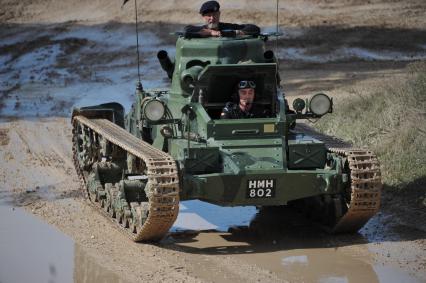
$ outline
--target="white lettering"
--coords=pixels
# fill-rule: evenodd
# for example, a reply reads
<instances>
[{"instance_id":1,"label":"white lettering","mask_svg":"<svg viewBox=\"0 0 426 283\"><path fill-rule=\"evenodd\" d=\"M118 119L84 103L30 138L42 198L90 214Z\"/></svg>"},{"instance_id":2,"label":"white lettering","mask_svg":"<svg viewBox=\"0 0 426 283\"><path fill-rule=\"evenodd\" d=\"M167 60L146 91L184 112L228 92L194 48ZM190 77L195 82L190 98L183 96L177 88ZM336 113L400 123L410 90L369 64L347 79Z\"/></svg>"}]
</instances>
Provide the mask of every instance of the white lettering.
<instances>
[{"instance_id":1,"label":"white lettering","mask_svg":"<svg viewBox=\"0 0 426 283\"><path fill-rule=\"evenodd\" d=\"M266 187L267 188L273 188L273 180L266 180L266 185L265 183Z\"/></svg>"},{"instance_id":2,"label":"white lettering","mask_svg":"<svg viewBox=\"0 0 426 283\"><path fill-rule=\"evenodd\" d=\"M251 189L256 188L256 184L257 184L255 180L250 180L249 183L249 189Z\"/></svg>"},{"instance_id":3,"label":"white lettering","mask_svg":"<svg viewBox=\"0 0 426 283\"><path fill-rule=\"evenodd\" d=\"M256 190L255 189L251 189L249 194L251 198L254 198L256 195Z\"/></svg>"},{"instance_id":4,"label":"white lettering","mask_svg":"<svg viewBox=\"0 0 426 283\"><path fill-rule=\"evenodd\" d=\"M267 180L249 180L248 183L248 189L261 189L274 188L274 179L269 179Z\"/></svg>"}]
</instances>

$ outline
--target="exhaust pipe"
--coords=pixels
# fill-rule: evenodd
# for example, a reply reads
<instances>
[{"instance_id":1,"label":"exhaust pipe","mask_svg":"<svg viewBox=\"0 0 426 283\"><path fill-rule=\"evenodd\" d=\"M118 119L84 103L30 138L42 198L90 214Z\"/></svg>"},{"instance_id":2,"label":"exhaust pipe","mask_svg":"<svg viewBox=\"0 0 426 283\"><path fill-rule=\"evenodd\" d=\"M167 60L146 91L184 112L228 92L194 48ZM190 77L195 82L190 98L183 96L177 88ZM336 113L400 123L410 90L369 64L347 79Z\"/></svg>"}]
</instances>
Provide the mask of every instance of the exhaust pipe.
<instances>
[{"instance_id":1,"label":"exhaust pipe","mask_svg":"<svg viewBox=\"0 0 426 283\"><path fill-rule=\"evenodd\" d=\"M169 57L167 51L163 50L161 50L157 53L157 57L163 70L167 73L169 79L171 79L173 74L174 68L174 62L173 64Z\"/></svg>"},{"instance_id":2,"label":"exhaust pipe","mask_svg":"<svg viewBox=\"0 0 426 283\"><path fill-rule=\"evenodd\" d=\"M266 63L276 63L276 59L273 51L272 50L268 50L264 52L264 58Z\"/></svg>"}]
</instances>

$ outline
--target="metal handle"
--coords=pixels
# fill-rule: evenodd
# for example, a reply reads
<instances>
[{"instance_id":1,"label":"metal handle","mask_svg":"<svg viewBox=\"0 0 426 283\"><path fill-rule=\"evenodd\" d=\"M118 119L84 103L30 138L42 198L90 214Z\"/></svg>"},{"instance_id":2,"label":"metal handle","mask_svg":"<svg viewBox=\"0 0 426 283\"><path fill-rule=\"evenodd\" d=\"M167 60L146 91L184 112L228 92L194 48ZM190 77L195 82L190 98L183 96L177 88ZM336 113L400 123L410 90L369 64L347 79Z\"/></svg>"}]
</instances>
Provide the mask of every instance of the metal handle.
<instances>
[{"instance_id":1,"label":"metal handle","mask_svg":"<svg viewBox=\"0 0 426 283\"><path fill-rule=\"evenodd\" d=\"M257 129L249 129L245 130L233 130L232 133L234 135L241 135L256 134L256 135L259 134L259 130Z\"/></svg>"}]
</instances>

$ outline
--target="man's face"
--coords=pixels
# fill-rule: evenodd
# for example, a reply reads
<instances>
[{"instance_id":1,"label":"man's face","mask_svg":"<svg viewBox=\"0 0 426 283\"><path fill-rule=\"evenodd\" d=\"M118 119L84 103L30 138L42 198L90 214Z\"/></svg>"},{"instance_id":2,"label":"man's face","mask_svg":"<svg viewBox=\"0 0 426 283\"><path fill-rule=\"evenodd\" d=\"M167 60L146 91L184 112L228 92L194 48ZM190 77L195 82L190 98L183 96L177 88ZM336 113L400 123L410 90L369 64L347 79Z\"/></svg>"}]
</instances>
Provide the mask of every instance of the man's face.
<instances>
[{"instance_id":1,"label":"man's face","mask_svg":"<svg viewBox=\"0 0 426 283\"><path fill-rule=\"evenodd\" d=\"M218 12L209 12L202 15L203 18L205 22L209 29L214 29L218 27L220 16L220 11L216 11Z\"/></svg>"},{"instance_id":2,"label":"man's face","mask_svg":"<svg viewBox=\"0 0 426 283\"><path fill-rule=\"evenodd\" d=\"M240 89L238 90L240 102L241 105L245 106L253 103L255 96L255 89L253 88L247 88L243 89Z\"/></svg>"}]
</instances>

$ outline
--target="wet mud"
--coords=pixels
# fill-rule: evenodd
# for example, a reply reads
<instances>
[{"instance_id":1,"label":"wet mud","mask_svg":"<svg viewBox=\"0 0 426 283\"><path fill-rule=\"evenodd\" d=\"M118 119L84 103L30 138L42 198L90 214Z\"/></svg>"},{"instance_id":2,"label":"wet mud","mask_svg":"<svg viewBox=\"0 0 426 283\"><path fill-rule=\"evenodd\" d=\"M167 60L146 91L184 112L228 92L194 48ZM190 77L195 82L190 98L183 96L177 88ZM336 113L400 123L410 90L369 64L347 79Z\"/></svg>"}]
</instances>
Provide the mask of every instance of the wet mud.
<instances>
[{"instance_id":1,"label":"wet mud","mask_svg":"<svg viewBox=\"0 0 426 283\"><path fill-rule=\"evenodd\" d=\"M248 226L230 226L227 232L211 231L198 231L190 230L172 234L175 243L166 247L191 254L206 254L226 258L232 255L238 262L258 266L275 274L284 280L292 282L422 282L425 278L424 271L417 270L420 274L413 270L409 273L400 266L385 265L377 261L376 254L380 248L375 247L375 243L390 241L405 241L410 234L410 240L417 240L421 241L425 238L426 233L419 231L414 238L412 233L401 234L393 227L386 225L383 217L377 216L359 233L351 235L332 235L325 232L318 227L313 227L309 220L296 212L290 209L281 211L281 213L259 211ZM381 239L376 235L382 235Z\"/></svg>"},{"instance_id":2,"label":"wet mud","mask_svg":"<svg viewBox=\"0 0 426 283\"><path fill-rule=\"evenodd\" d=\"M71 156L71 130L69 118L71 107L118 101L128 108L133 100L134 83L137 77L134 29L134 11L129 4L121 11L117 1L92 2L77 0L47 4L42 1L25 0L17 2L6 1L0 14L0 198L0 282L281 282L426 282L426 234L418 225L419 212L406 209L411 203L401 204L400 198L384 199L385 206L359 233L350 235L329 235L296 213L290 211L280 214L257 213L255 208L219 208L203 203L182 203L178 220L167 238L159 244L138 244L132 242L85 202L80 191ZM281 1L280 26L285 36L278 42L282 86L288 97L324 91L333 96L353 95L353 87L373 88L383 80L403 77L409 62L426 59L424 0L407 1L344 1ZM175 36L168 34L199 20L193 9L200 2L188 0L172 13L168 13L175 5L173 1L142 1L141 50L142 81L146 89L170 86L156 59L156 51L164 48L173 57ZM240 0L224 2L224 19L239 22L254 21L266 31L275 31L275 4ZM275 50L275 41L270 39L268 48ZM406 220L400 218L411 218L409 227Z\"/></svg>"},{"instance_id":3,"label":"wet mud","mask_svg":"<svg viewBox=\"0 0 426 283\"><path fill-rule=\"evenodd\" d=\"M10 283L17 282L59 282L63 283L70 282L91 282L122 283L126 282L116 274L100 266L80 245L75 243L72 239L51 226L30 214L20 207L16 207L4 205L0 205L0 282Z\"/></svg>"},{"instance_id":4,"label":"wet mud","mask_svg":"<svg viewBox=\"0 0 426 283\"><path fill-rule=\"evenodd\" d=\"M22 256L32 252L34 261L41 262L49 257L45 250L56 250L62 258L66 258L67 272L71 278L79 278L78 282L133 282L153 279L157 282L171 280L176 277L192 282L202 281L225 282L242 282L254 277L265 282L389 282L423 282L426 278L424 254L426 234L421 231L396 223L391 215L379 213L356 235L330 235L311 224L309 220L290 209L257 211L254 207L224 208L197 201L182 202L179 217L169 237L158 245L136 244L118 232L111 223L85 204L78 190L78 184L71 181L76 177L72 171L60 182L48 183L50 171L54 168L60 172L66 162L66 153L58 149L57 155L65 158L65 162L57 162L32 140L39 137L38 144L49 144L64 137L57 136L62 123L55 119L42 121L51 131L44 131L42 135L48 142L38 135L30 136L31 129L38 129L39 122L31 121L19 124L3 124L11 127L10 133L12 140L20 136L16 132L27 133L18 140L25 140L24 160L18 155L22 148L17 141L4 147L1 154L11 153L16 158L9 161L10 166L6 184L10 184L17 177L22 183L22 188L11 190L5 186L0 189L0 196L3 204L22 206L73 237L74 241L60 233L54 228L27 214L24 222L13 215L10 208L0 214L0 226L13 238L32 230L34 240L38 230L54 231L67 238L60 248L53 249L47 244L32 243L41 248L36 251L31 250L31 246L16 244L8 246L12 249L8 253L1 251L0 255ZM54 273L57 279L63 268L55 265L53 269L48 266L51 260L38 268L47 279ZM15 269L27 261L17 259L11 263ZM8 276L15 275L12 268L5 271ZM13 230L11 222L25 231ZM21 172L16 172L14 168L27 168ZM36 185L32 176L38 176ZM68 247L66 252L62 252L62 247ZM159 272L156 266L162 266ZM1 262L9 260L1 258Z\"/></svg>"},{"instance_id":5,"label":"wet mud","mask_svg":"<svg viewBox=\"0 0 426 283\"><path fill-rule=\"evenodd\" d=\"M9 132L8 129L0 129L0 145L2 145L3 146L8 144L10 139L8 133Z\"/></svg>"}]
</instances>

